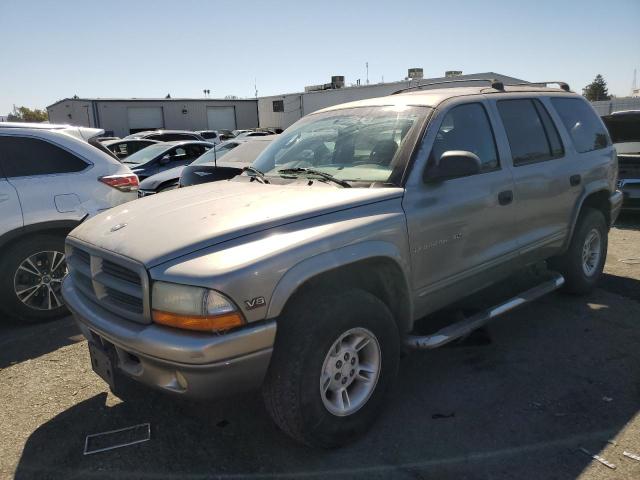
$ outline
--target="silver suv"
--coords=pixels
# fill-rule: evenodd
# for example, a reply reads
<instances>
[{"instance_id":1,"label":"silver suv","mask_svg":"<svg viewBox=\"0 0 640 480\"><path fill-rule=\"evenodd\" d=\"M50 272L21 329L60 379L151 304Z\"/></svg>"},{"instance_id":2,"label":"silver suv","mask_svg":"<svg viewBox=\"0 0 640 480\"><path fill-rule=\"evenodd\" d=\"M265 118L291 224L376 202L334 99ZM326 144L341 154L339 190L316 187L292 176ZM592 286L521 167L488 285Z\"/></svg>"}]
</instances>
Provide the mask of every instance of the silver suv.
<instances>
[{"instance_id":1,"label":"silver suv","mask_svg":"<svg viewBox=\"0 0 640 480\"><path fill-rule=\"evenodd\" d=\"M138 181L128 168L122 165L94 139L104 130L59 125L39 124L0 123L0 311L25 322L51 319L66 313L60 290L62 279L66 272L64 249L64 237L86 218L114 206L135 198Z\"/></svg>"},{"instance_id":2,"label":"silver suv","mask_svg":"<svg viewBox=\"0 0 640 480\"><path fill-rule=\"evenodd\" d=\"M401 348L435 348L463 336L498 315L563 285L568 292L585 293L593 287L604 267L609 226L618 214L622 195L616 191L617 159L604 125L589 104L562 84L560 89L533 85L506 87L495 81L487 86L429 89L430 85L388 96L336 106L308 115L280 134L243 175L228 181L186 188L143 199L90 220L71 232L66 244L71 271L63 286L64 295L89 345L93 367L116 391L124 376L182 397L213 398L261 387L268 411L282 430L303 443L327 447L342 444L372 424L396 375ZM442 330L416 332L416 321L544 259L552 266L538 283L469 317L457 318Z\"/></svg>"}]
</instances>

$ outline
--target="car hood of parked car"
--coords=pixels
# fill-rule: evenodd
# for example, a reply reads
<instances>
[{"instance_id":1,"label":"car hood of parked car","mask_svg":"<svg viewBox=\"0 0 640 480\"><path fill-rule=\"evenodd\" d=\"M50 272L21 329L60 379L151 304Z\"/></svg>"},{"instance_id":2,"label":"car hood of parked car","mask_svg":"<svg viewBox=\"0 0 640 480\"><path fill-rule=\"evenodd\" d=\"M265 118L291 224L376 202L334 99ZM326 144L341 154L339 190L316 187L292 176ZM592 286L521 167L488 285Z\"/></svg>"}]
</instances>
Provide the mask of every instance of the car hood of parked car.
<instances>
[{"instance_id":1,"label":"car hood of parked car","mask_svg":"<svg viewBox=\"0 0 640 480\"><path fill-rule=\"evenodd\" d=\"M180 256L236 238L304 219L358 206L401 197L404 191L400 188L344 188L317 182L312 187L303 182L285 185L263 184L256 181L249 182L246 178L241 180L222 181L174 190L133 201L111 209L88 220L72 231L70 236L143 263L148 268L155 266Z\"/></svg>"},{"instance_id":2,"label":"car hood of parked car","mask_svg":"<svg viewBox=\"0 0 640 480\"><path fill-rule=\"evenodd\" d=\"M183 165L167 170L163 171L159 173L148 177L140 182L139 189L142 190L155 190L161 185L166 182L173 180L177 182L185 166Z\"/></svg>"}]
</instances>

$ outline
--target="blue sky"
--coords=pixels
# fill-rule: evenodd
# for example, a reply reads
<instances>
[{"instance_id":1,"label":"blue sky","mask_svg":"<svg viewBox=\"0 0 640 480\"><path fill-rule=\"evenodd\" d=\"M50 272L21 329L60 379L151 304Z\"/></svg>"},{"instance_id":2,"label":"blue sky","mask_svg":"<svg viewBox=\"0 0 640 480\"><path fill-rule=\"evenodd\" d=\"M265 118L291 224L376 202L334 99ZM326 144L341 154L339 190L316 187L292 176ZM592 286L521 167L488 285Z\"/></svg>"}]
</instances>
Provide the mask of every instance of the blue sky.
<instances>
[{"instance_id":1,"label":"blue sky","mask_svg":"<svg viewBox=\"0 0 640 480\"><path fill-rule=\"evenodd\" d=\"M640 69L640 0L569 0L509 2L448 0L432 1L282 1L112 0L92 1L0 0L0 114L7 114L13 104L42 108L64 97L159 97L170 92L173 97L200 97L204 88L210 89L214 98L232 94L244 97L253 96L255 78L260 96L302 90L305 85L328 82L331 74L345 75L347 84L366 77L365 64L368 60L370 82L399 80L406 75L407 67L423 67L426 77L441 76L445 70L456 69L468 73L492 71L529 80L566 80L577 92L600 72L608 82L610 91L619 96L629 95L634 68Z\"/></svg>"}]
</instances>

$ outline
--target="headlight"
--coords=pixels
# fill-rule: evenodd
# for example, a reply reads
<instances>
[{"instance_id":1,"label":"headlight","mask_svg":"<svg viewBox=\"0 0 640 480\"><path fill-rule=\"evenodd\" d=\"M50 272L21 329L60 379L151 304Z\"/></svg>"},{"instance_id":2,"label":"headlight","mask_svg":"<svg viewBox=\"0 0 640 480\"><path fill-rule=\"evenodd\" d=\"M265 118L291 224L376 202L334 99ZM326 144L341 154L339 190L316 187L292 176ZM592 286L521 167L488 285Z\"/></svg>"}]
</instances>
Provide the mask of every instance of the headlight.
<instances>
[{"instance_id":1,"label":"headlight","mask_svg":"<svg viewBox=\"0 0 640 480\"><path fill-rule=\"evenodd\" d=\"M155 323L183 329L214 332L223 331L240 326L244 324L244 318L232 301L220 293L209 289L204 288L156 281L153 285L152 294L152 318Z\"/></svg>"}]
</instances>

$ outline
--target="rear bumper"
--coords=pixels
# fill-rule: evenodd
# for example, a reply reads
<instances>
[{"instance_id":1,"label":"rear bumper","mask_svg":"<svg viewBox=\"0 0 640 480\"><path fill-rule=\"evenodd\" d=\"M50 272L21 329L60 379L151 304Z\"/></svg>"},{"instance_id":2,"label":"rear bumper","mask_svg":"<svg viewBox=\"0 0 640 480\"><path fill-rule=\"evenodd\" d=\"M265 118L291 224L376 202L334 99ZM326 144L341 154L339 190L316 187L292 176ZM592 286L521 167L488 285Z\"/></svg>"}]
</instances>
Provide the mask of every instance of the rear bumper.
<instances>
[{"instance_id":1,"label":"rear bumper","mask_svg":"<svg viewBox=\"0 0 640 480\"><path fill-rule=\"evenodd\" d=\"M262 323L222 335L206 334L191 332L150 324L141 324L119 318L87 299L73 287L73 282L67 279L63 285L63 296L85 338L103 347L115 350L116 367L118 371L133 379L156 389L189 398L206 399L220 398L260 387L265 375L270 361L276 329L275 321Z\"/></svg>"}]
</instances>

